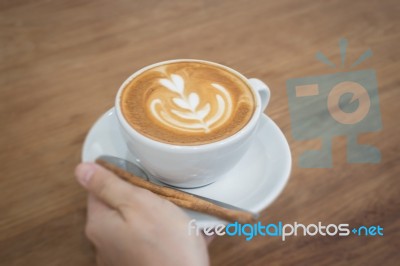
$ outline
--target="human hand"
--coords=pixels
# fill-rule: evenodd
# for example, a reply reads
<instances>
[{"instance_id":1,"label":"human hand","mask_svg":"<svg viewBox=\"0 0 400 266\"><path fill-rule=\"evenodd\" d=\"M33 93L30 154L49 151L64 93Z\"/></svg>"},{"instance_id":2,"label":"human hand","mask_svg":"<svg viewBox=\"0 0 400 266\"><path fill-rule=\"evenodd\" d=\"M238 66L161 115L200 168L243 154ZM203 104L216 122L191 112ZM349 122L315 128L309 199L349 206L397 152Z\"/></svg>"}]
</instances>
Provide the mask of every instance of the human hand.
<instances>
[{"instance_id":1,"label":"human hand","mask_svg":"<svg viewBox=\"0 0 400 266\"><path fill-rule=\"evenodd\" d=\"M84 163L77 166L75 173L80 184L89 192L86 231L87 238L95 245L97 252L97 265L117 266L134 265L209 265L206 242L202 236L188 235L188 228L189 217L175 205L168 201L161 198L149 191L129 184L102 167L93 163Z\"/></svg>"}]
</instances>

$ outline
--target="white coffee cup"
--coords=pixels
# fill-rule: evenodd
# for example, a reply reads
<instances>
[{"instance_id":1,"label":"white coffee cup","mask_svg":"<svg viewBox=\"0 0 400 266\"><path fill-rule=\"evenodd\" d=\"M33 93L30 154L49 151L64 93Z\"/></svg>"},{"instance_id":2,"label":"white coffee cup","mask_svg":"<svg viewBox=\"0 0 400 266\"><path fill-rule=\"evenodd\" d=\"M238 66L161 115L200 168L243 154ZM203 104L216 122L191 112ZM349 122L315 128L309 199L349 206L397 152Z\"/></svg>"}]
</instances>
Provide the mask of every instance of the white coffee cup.
<instances>
[{"instance_id":1,"label":"white coffee cup","mask_svg":"<svg viewBox=\"0 0 400 266\"><path fill-rule=\"evenodd\" d=\"M152 175L163 182L177 187L190 188L202 186L209 184L220 178L234 166L236 165L248 149L254 138L259 120L270 99L270 91L267 85L255 78L248 79L238 72L228 67L215 63L203 60L185 59L176 59L162 62L150 65L139 70L130 76L121 86L118 91L115 102L116 114L129 150L139 159L142 166ZM206 144L191 146L174 145L161 142L151 139L141 134L131 127L122 113L120 101L122 92L129 82L137 76L151 68L161 65L176 62L202 62L217 66L237 75L247 82L253 93L255 100L255 110L252 116L246 125L236 133L222 140Z\"/></svg>"}]
</instances>

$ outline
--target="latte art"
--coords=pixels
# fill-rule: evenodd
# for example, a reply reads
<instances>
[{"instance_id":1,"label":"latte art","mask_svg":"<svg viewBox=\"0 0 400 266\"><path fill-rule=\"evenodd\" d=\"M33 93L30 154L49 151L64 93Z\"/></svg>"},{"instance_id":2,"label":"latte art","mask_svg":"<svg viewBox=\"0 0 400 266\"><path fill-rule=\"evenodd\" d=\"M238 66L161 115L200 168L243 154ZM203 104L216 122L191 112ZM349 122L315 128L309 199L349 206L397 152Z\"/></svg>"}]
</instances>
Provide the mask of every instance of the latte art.
<instances>
[{"instance_id":1,"label":"latte art","mask_svg":"<svg viewBox=\"0 0 400 266\"><path fill-rule=\"evenodd\" d=\"M251 118L255 109L254 98L251 90L243 79L230 71L216 65L195 61L183 61L161 65L148 69L131 80L123 90L120 98L122 114L133 129L145 136L163 142L181 145L199 145L217 141L229 137L241 129Z\"/></svg>"},{"instance_id":2,"label":"latte art","mask_svg":"<svg viewBox=\"0 0 400 266\"><path fill-rule=\"evenodd\" d=\"M170 95L164 93L157 98L151 100L150 106L151 114L160 122L167 126L180 130L192 132L201 132L208 133L213 129L224 123L232 115L232 100L227 90L221 85L217 83L212 83L206 88L198 88L207 93L205 100L200 96L198 92L194 91L190 92L185 87L185 80L179 75L175 74L171 74L171 79L159 79L160 84L170 91ZM209 102L206 100L211 97L215 97L215 102Z\"/></svg>"}]
</instances>

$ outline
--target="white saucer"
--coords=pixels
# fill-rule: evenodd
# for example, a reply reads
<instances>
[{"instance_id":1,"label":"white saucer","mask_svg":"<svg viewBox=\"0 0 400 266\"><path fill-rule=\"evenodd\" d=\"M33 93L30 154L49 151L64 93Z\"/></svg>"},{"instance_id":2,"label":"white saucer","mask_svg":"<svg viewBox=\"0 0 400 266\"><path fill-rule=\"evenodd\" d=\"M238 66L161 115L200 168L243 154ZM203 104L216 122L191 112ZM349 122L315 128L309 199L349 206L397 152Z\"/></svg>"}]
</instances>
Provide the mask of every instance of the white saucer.
<instances>
[{"instance_id":1,"label":"white saucer","mask_svg":"<svg viewBox=\"0 0 400 266\"><path fill-rule=\"evenodd\" d=\"M236 166L221 179L209 185L203 187L191 189L181 189L191 193L214 199L220 201L254 212L259 212L264 209L276 199L283 189L288 180L291 169L291 153L286 139L283 134L274 122L267 115L261 116L259 128L254 142L244 156ZM117 120L114 109L112 108L99 118L89 132L84 143L82 154L82 161L94 161L99 155L108 155L115 156L132 161L138 161L128 150L123 140ZM198 227L212 226L224 222L214 217L191 211L185 210L191 218L196 220Z\"/></svg>"}]
</instances>

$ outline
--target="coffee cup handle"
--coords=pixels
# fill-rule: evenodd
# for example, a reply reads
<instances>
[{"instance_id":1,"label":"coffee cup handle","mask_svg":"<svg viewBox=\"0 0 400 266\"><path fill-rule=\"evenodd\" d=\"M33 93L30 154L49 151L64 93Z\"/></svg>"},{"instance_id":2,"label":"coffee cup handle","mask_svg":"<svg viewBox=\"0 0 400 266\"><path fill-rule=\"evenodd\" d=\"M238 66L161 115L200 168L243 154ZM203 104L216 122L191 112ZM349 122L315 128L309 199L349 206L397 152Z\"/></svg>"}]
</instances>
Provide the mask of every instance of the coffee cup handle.
<instances>
[{"instance_id":1,"label":"coffee cup handle","mask_svg":"<svg viewBox=\"0 0 400 266\"><path fill-rule=\"evenodd\" d=\"M250 84L255 91L260 95L261 103L261 111L263 112L267 106L269 102L270 98L270 90L268 86L265 83L258 79L254 78L249 78L251 79L248 79Z\"/></svg>"}]
</instances>

